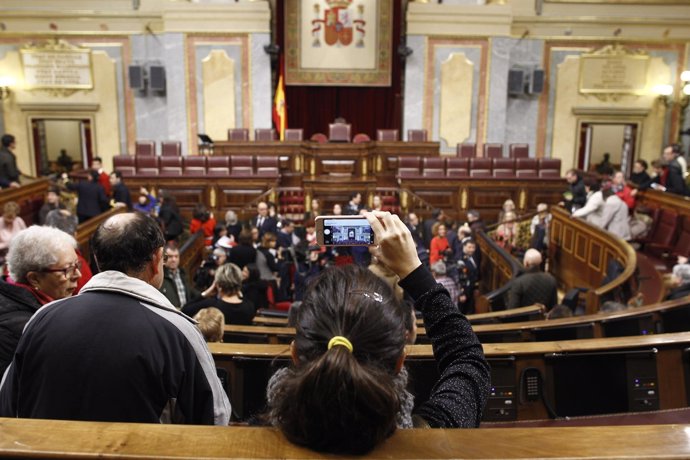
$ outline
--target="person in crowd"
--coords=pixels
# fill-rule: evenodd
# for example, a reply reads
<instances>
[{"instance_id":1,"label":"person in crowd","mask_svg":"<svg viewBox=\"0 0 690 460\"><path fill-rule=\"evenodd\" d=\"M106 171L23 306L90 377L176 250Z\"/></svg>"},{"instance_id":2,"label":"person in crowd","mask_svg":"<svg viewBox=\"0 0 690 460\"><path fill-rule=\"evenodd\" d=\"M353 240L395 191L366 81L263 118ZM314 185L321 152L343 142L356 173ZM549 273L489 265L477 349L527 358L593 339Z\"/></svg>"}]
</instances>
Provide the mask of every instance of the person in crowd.
<instances>
[{"instance_id":1,"label":"person in crowd","mask_svg":"<svg viewBox=\"0 0 690 460\"><path fill-rule=\"evenodd\" d=\"M460 302L459 304L461 312L466 315L475 313L475 292L480 273L480 252L477 248L476 242L470 238L464 240L462 249L463 255L462 259L458 262L458 286L460 290L459 297Z\"/></svg>"},{"instance_id":2,"label":"person in crowd","mask_svg":"<svg viewBox=\"0 0 690 460\"><path fill-rule=\"evenodd\" d=\"M556 304L546 315L546 319L549 320L572 317L573 316L573 312L571 308L565 305L561 304Z\"/></svg>"},{"instance_id":3,"label":"person in crowd","mask_svg":"<svg viewBox=\"0 0 690 460\"><path fill-rule=\"evenodd\" d=\"M678 158L680 150L676 145L669 145L663 149L663 159L666 163L667 171L665 183L662 181L662 185L665 186L667 192L684 196L687 195L687 190L685 182L683 170L677 158Z\"/></svg>"},{"instance_id":4,"label":"person in crowd","mask_svg":"<svg viewBox=\"0 0 690 460\"><path fill-rule=\"evenodd\" d=\"M207 259L202 262L200 267L195 271L193 279L195 289L200 292L209 288L212 284L214 280L217 268L227 262L227 254L225 249L216 247Z\"/></svg>"},{"instance_id":5,"label":"person in crowd","mask_svg":"<svg viewBox=\"0 0 690 460\"><path fill-rule=\"evenodd\" d=\"M543 304L549 311L557 302L557 282L552 274L541 271L540 267L542 263L542 256L540 252L534 249L528 249L525 253L523 260L525 271L511 282L510 288L508 292L508 300L506 308L510 309L528 306L538 303Z\"/></svg>"},{"instance_id":6,"label":"person in crowd","mask_svg":"<svg viewBox=\"0 0 690 460\"><path fill-rule=\"evenodd\" d=\"M291 346L294 366L279 370L272 377L267 387L268 421L281 430L288 440L315 450L344 455L365 454L393 434L396 428L421 427L445 428L478 426L490 387L489 369L480 344L466 318L460 314L445 289L437 283L419 260L412 236L399 218L388 213L366 214L379 241L378 258L401 278L401 285L415 301L415 306L422 311L428 335L433 344L440 377L427 401L419 403L413 414L414 402L406 390L407 373L403 365L410 310L402 307L386 283L365 269L352 265L327 269L309 286L297 315L295 339Z\"/></svg>"},{"instance_id":7,"label":"person in crowd","mask_svg":"<svg viewBox=\"0 0 690 460\"><path fill-rule=\"evenodd\" d=\"M276 249L277 243L277 239L276 235L270 232L266 232L262 238L261 245L257 248L256 257L256 266L259 271L259 278L267 282L275 283L279 271L279 267L276 258L277 253Z\"/></svg>"},{"instance_id":8,"label":"person in crowd","mask_svg":"<svg viewBox=\"0 0 690 460\"><path fill-rule=\"evenodd\" d=\"M99 176L98 181L104 189L106 196L111 196L111 187L110 176L103 168L103 163L101 158L97 156L92 159L91 169L96 171Z\"/></svg>"},{"instance_id":9,"label":"person in crowd","mask_svg":"<svg viewBox=\"0 0 690 460\"><path fill-rule=\"evenodd\" d=\"M631 214L634 209L635 205L635 196L637 191L626 184L624 175L622 171L615 171L612 177L611 186L613 191L627 206Z\"/></svg>"},{"instance_id":10,"label":"person in crowd","mask_svg":"<svg viewBox=\"0 0 690 460\"><path fill-rule=\"evenodd\" d=\"M449 247L446 225L438 221L433 227L432 230L433 237L430 244L429 255L429 263L433 265L436 262L445 258L448 253Z\"/></svg>"},{"instance_id":11,"label":"person in crowd","mask_svg":"<svg viewBox=\"0 0 690 460\"><path fill-rule=\"evenodd\" d=\"M46 217L49 212L56 209L65 209L65 205L60 201L60 192L58 188L54 186L50 186L46 195L45 201L39 211L39 225L45 225Z\"/></svg>"},{"instance_id":12,"label":"person in crowd","mask_svg":"<svg viewBox=\"0 0 690 460\"><path fill-rule=\"evenodd\" d=\"M259 247L261 243L261 240L262 236L261 236L258 228L256 227L251 227L249 230L251 238L251 244L255 249Z\"/></svg>"},{"instance_id":13,"label":"person in crowd","mask_svg":"<svg viewBox=\"0 0 690 460\"><path fill-rule=\"evenodd\" d=\"M571 212L584 206L587 200L587 193L581 172L575 169L570 169L565 173L565 178L569 185L569 191L564 194L564 202L561 203Z\"/></svg>"},{"instance_id":14,"label":"person in crowd","mask_svg":"<svg viewBox=\"0 0 690 460\"><path fill-rule=\"evenodd\" d=\"M21 173L18 168L16 162L16 156L14 152L16 148L16 137L10 134L4 134L0 140L0 187L4 188L11 187L19 187L20 185L19 181Z\"/></svg>"},{"instance_id":15,"label":"person in crowd","mask_svg":"<svg viewBox=\"0 0 690 460\"><path fill-rule=\"evenodd\" d=\"M442 209L434 209L429 219L424 220L423 224L424 244L425 248L430 248L431 244L431 241L435 235L433 231L434 226L438 223L443 223L445 226L446 220L446 215Z\"/></svg>"},{"instance_id":16,"label":"person in crowd","mask_svg":"<svg viewBox=\"0 0 690 460\"><path fill-rule=\"evenodd\" d=\"M676 161L677 161L681 168L683 179L687 178L688 172L687 161L683 154L682 145L678 143L671 144L671 147Z\"/></svg>"},{"instance_id":17,"label":"person in crowd","mask_svg":"<svg viewBox=\"0 0 690 460\"><path fill-rule=\"evenodd\" d=\"M259 238L263 236L264 233L269 232L276 234L278 229L278 222L275 217L269 216L269 208L267 203L262 201L257 204L257 215L251 221L251 226L258 228L259 232Z\"/></svg>"},{"instance_id":18,"label":"person in crowd","mask_svg":"<svg viewBox=\"0 0 690 460\"><path fill-rule=\"evenodd\" d=\"M631 230L629 218L629 209L626 203L616 194L611 186L607 184L602 191L602 196L605 201L601 223L602 228L627 241L631 239Z\"/></svg>"},{"instance_id":19,"label":"person in crowd","mask_svg":"<svg viewBox=\"0 0 690 460\"><path fill-rule=\"evenodd\" d=\"M109 209L109 200L106 195L104 190L99 181L99 176L98 172L94 170L90 170L88 174L88 180L75 183L70 181L66 173L62 176L68 189L77 193L78 199L76 212L80 223L85 222Z\"/></svg>"},{"instance_id":20,"label":"person in crowd","mask_svg":"<svg viewBox=\"0 0 690 460\"><path fill-rule=\"evenodd\" d=\"M283 215L278 212L277 204L271 201L267 201L268 209L268 215L272 218L278 223L277 226L284 219Z\"/></svg>"},{"instance_id":21,"label":"person in crowd","mask_svg":"<svg viewBox=\"0 0 690 460\"><path fill-rule=\"evenodd\" d=\"M204 338L207 343L218 343L223 342L223 336L224 332L225 320L223 313L218 309L214 307L208 307L198 311L194 318L198 322L197 326L204 337Z\"/></svg>"},{"instance_id":22,"label":"person in crowd","mask_svg":"<svg viewBox=\"0 0 690 460\"><path fill-rule=\"evenodd\" d=\"M501 210L498 215L498 219L497 221L499 224L503 222L505 214L509 212L516 213L516 206L513 200L512 199L508 199L506 200L505 200L502 206Z\"/></svg>"},{"instance_id":23,"label":"person in crowd","mask_svg":"<svg viewBox=\"0 0 690 460\"><path fill-rule=\"evenodd\" d=\"M257 251L253 245L252 234L251 230L246 230L246 229L241 232L238 240L238 244L231 249L228 259L228 262L235 264L241 269L247 264L256 262L257 255Z\"/></svg>"},{"instance_id":24,"label":"person in crowd","mask_svg":"<svg viewBox=\"0 0 690 460\"><path fill-rule=\"evenodd\" d=\"M161 190L159 194L160 198L160 207L158 213L158 219L161 224L164 231L164 235L167 242L176 242L182 234L184 230L184 222L174 196L168 190Z\"/></svg>"},{"instance_id":25,"label":"person in crowd","mask_svg":"<svg viewBox=\"0 0 690 460\"><path fill-rule=\"evenodd\" d=\"M128 211L132 209L132 205L131 194L128 187L123 183L123 174L119 171L115 171L110 174L109 180L111 186L113 206L122 206L126 207Z\"/></svg>"},{"instance_id":26,"label":"person in crowd","mask_svg":"<svg viewBox=\"0 0 690 460\"><path fill-rule=\"evenodd\" d=\"M242 296L254 305L255 311L259 309L268 308L267 290L268 286L267 282L261 279L259 270L256 264L250 263L245 266L242 270Z\"/></svg>"},{"instance_id":27,"label":"person in crowd","mask_svg":"<svg viewBox=\"0 0 690 460\"><path fill-rule=\"evenodd\" d=\"M280 229L277 234L277 245L279 252L287 249L295 245L293 240L294 236L294 231L295 227L293 222L289 219L283 219L281 222Z\"/></svg>"},{"instance_id":28,"label":"person in crowd","mask_svg":"<svg viewBox=\"0 0 690 460\"><path fill-rule=\"evenodd\" d=\"M572 214L573 217L585 218L590 224L603 228L602 221L605 202L600 187L600 183L596 180L592 178L588 178L585 185L588 195L587 201L583 207L575 210Z\"/></svg>"},{"instance_id":29,"label":"person in crowd","mask_svg":"<svg viewBox=\"0 0 690 460\"><path fill-rule=\"evenodd\" d=\"M537 206L537 214L532 219L530 223L530 232L532 239L529 246L540 251L545 250L548 245L549 237L549 228L552 217L548 210L548 205L545 203L539 203Z\"/></svg>"},{"instance_id":30,"label":"person in crowd","mask_svg":"<svg viewBox=\"0 0 690 460\"><path fill-rule=\"evenodd\" d=\"M228 237L227 228L224 223L217 223L215 227L213 232L212 247L215 248L220 247L221 244L230 245L230 248L235 243L234 238Z\"/></svg>"},{"instance_id":31,"label":"person in crowd","mask_svg":"<svg viewBox=\"0 0 690 460\"><path fill-rule=\"evenodd\" d=\"M21 231L27 227L24 221L19 215L21 209L18 203L14 201L9 201L4 204L2 217L0 219L0 263L4 262L11 240Z\"/></svg>"},{"instance_id":32,"label":"person in crowd","mask_svg":"<svg viewBox=\"0 0 690 460\"><path fill-rule=\"evenodd\" d=\"M469 210L467 213L467 221L472 232L472 238L475 239L478 237L476 235L479 230L486 232L487 229L485 224L481 218L480 212L477 210Z\"/></svg>"},{"instance_id":33,"label":"person in crowd","mask_svg":"<svg viewBox=\"0 0 690 460\"><path fill-rule=\"evenodd\" d=\"M411 211L410 211L405 222L412 235L414 241L417 247L424 245L424 235L423 228L416 213Z\"/></svg>"},{"instance_id":34,"label":"person in crowd","mask_svg":"<svg viewBox=\"0 0 690 460\"><path fill-rule=\"evenodd\" d=\"M339 203L335 203L333 206L332 211L332 215L343 215L343 212L342 207Z\"/></svg>"},{"instance_id":35,"label":"person in crowd","mask_svg":"<svg viewBox=\"0 0 690 460\"><path fill-rule=\"evenodd\" d=\"M77 235L78 222L76 217L68 211L63 209L57 209L49 212L46 218L45 226L59 229L75 239ZM78 247L75 250L78 260L79 270L81 274L77 281L77 286L74 292L74 295L78 294L85 284L92 278L93 274L88 262L79 249Z\"/></svg>"},{"instance_id":36,"label":"person in crowd","mask_svg":"<svg viewBox=\"0 0 690 460\"><path fill-rule=\"evenodd\" d=\"M189 279L184 269L180 265L180 253L178 248L172 245L166 245L164 255L164 270L163 281L159 290L177 310L181 309L186 303L196 300L200 295L193 286L190 286Z\"/></svg>"},{"instance_id":37,"label":"person in crowd","mask_svg":"<svg viewBox=\"0 0 690 460\"><path fill-rule=\"evenodd\" d=\"M431 264L430 269L435 281L443 286L448 292L453 303L457 305L460 297L457 283L447 275L447 269L446 264L442 259Z\"/></svg>"},{"instance_id":38,"label":"person in crowd","mask_svg":"<svg viewBox=\"0 0 690 460\"><path fill-rule=\"evenodd\" d=\"M683 298L690 295L690 264L684 263L680 263L673 266L670 282L671 288L664 300L671 300Z\"/></svg>"},{"instance_id":39,"label":"person in crowd","mask_svg":"<svg viewBox=\"0 0 690 460\"><path fill-rule=\"evenodd\" d=\"M181 313L158 291L163 279L164 236L157 222L150 216L140 213L122 213L110 217L98 227L92 239L91 247L101 272L94 276L78 296L60 300L34 314L24 330L13 359L0 388L0 416L9 417L119 422L209 424L228 425L231 411L229 400L216 374L213 359L201 334L192 320ZM64 276L62 270L72 270L71 266L59 266L60 272L50 274Z\"/></svg>"},{"instance_id":40,"label":"person in crowd","mask_svg":"<svg viewBox=\"0 0 690 460\"><path fill-rule=\"evenodd\" d=\"M651 186L652 180L651 176L647 172L648 167L648 163L643 159L639 159L634 162L633 171L629 180L636 185L639 190L646 190Z\"/></svg>"},{"instance_id":41,"label":"person in crowd","mask_svg":"<svg viewBox=\"0 0 690 460\"><path fill-rule=\"evenodd\" d=\"M133 210L136 211L151 215L154 215L156 209L158 205L158 201L156 197L151 194L145 187L141 187L140 192L137 203L133 204Z\"/></svg>"},{"instance_id":42,"label":"person in crowd","mask_svg":"<svg viewBox=\"0 0 690 460\"><path fill-rule=\"evenodd\" d=\"M595 168L596 172L600 175L607 176L611 176L614 171L613 166L610 161L610 153L604 153L602 160L599 164L597 164Z\"/></svg>"},{"instance_id":43,"label":"person in crowd","mask_svg":"<svg viewBox=\"0 0 690 460\"><path fill-rule=\"evenodd\" d=\"M496 240L499 246L509 250L517 246L518 232L518 225L516 221L517 217L515 213L511 211L505 213L503 219L496 229Z\"/></svg>"},{"instance_id":44,"label":"person in crowd","mask_svg":"<svg viewBox=\"0 0 690 460\"><path fill-rule=\"evenodd\" d=\"M229 238L231 235L234 241L236 242L242 229L242 225L239 221L238 217L235 211L231 210L228 210L225 215L225 222Z\"/></svg>"},{"instance_id":45,"label":"person in crowd","mask_svg":"<svg viewBox=\"0 0 690 460\"><path fill-rule=\"evenodd\" d=\"M362 202L362 196L360 192L351 192L349 200L342 212L345 215L359 215L363 207Z\"/></svg>"},{"instance_id":46,"label":"person in crowd","mask_svg":"<svg viewBox=\"0 0 690 460\"><path fill-rule=\"evenodd\" d=\"M236 265L231 263L227 263L216 270L214 282L211 287L201 293L201 299L187 304L183 307L182 312L190 316L194 316L197 312L203 308L212 307L218 308L223 314L227 324L246 325L251 325L256 310L254 304L243 296L242 291L242 270Z\"/></svg>"},{"instance_id":47,"label":"person in crowd","mask_svg":"<svg viewBox=\"0 0 690 460\"><path fill-rule=\"evenodd\" d=\"M383 209L383 203L381 197L378 195L374 195L372 199L372 211L382 211Z\"/></svg>"},{"instance_id":48,"label":"person in crowd","mask_svg":"<svg viewBox=\"0 0 690 460\"><path fill-rule=\"evenodd\" d=\"M316 198L312 198L311 203L311 209L304 213L303 221L315 220L318 216L322 214L321 205L320 200Z\"/></svg>"},{"instance_id":49,"label":"person in crowd","mask_svg":"<svg viewBox=\"0 0 690 460\"><path fill-rule=\"evenodd\" d=\"M0 281L0 376L4 373L12 358L23 329L28 321L40 307L52 301L73 295L80 272L79 262L75 253L76 241L70 236L57 229L33 226L18 233L11 243L7 259L10 276L7 281Z\"/></svg>"},{"instance_id":50,"label":"person in crowd","mask_svg":"<svg viewBox=\"0 0 690 460\"><path fill-rule=\"evenodd\" d=\"M205 205L201 203L197 203L194 208L192 215L192 219L190 223L190 234L194 234L201 230L203 231L205 246L208 247L212 247L213 241L213 233L217 222L213 214L207 209Z\"/></svg>"},{"instance_id":51,"label":"person in crowd","mask_svg":"<svg viewBox=\"0 0 690 460\"><path fill-rule=\"evenodd\" d=\"M60 166L60 173L64 172L69 173L72 171L74 162L71 156L67 154L66 149L60 149L60 155L55 162Z\"/></svg>"}]
</instances>

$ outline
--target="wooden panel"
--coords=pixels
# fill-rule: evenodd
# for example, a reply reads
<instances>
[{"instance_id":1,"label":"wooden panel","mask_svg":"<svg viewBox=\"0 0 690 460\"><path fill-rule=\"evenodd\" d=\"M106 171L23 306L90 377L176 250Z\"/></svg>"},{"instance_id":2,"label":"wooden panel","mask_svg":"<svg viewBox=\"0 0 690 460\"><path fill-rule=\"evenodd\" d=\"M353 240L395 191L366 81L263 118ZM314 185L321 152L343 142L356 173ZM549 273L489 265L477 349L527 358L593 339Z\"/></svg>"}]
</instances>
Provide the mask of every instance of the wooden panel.
<instances>
[{"instance_id":1,"label":"wooden panel","mask_svg":"<svg viewBox=\"0 0 690 460\"><path fill-rule=\"evenodd\" d=\"M25 222L27 226L34 224L38 224L38 213L43 204L50 183L48 178L40 178L23 182L21 187L13 188L12 187L0 190L0 215L2 212L2 208L7 202L14 201L18 203L21 209L19 215Z\"/></svg>"}]
</instances>

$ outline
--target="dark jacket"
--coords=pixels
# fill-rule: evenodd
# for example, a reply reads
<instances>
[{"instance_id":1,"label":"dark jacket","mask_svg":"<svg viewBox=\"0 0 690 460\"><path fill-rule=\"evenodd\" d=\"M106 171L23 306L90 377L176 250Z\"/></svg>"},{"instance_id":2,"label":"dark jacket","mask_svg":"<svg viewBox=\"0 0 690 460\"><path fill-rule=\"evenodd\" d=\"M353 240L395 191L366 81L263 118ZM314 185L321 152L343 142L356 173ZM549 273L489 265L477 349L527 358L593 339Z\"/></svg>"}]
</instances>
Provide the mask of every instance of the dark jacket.
<instances>
[{"instance_id":1,"label":"dark jacket","mask_svg":"<svg viewBox=\"0 0 690 460\"><path fill-rule=\"evenodd\" d=\"M680 299L690 295L690 283L686 283L671 289L667 295L665 300L671 300Z\"/></svg>"},{"instance_id":2,"label":"dark jacket","mask_svg":"<svg viewBox=\"0 0 690 460\"><path fill-rule=\"evenodd\" d=\"M637 185L640 190L644 190L648 189L653 181L649 174L645 170L640 173L632 173L630 178L631 182Z\"/></svg>"},{"instance_id":3,"label":"dark jacket","mask_svg":"<svg viewBox=\"0 0 690 460\"><path fill-rule=\"evenodd\" d=\"M123 183L119 183L112 187L112 194L113 200L117 203L126 203L127 209L131 211L132 207L131 194L127 186Z\"/></svg>"},{"instance_id":4,"label":"dark jacket","mask_svg":"<svg viewBox=\"0 0 690 460\"><path fill-rule=\"evenodd\" d=\"M252 227L257 227L259 230L259 235L262 236L267 232L271 232L272 233L277 234L277 222L276 218L268 216L264 218L262 225L260 227L257 225L259 217L255 216L250 222Z\"/></svg>"},{"instance_id":5,"label":"dark jacket","mask_svg":"<svg viewBox=\"0 0 690 460\"><path fill-rule=\"evenodd\" d=\"M508 300L506 308L510 309L532 305L536 303L542 303L549 311L557 302L557 281L551 274L542 271L536 266L529 269L512 281L508 294Z\"/></svg>"},{"instance_id":6,"label":"dark jacket","mask_svg":"<svg viewBox=\"0 0 690 460\"><path fill-rule=\"evenodd\" d=\"M576 182L570 185L570 190L572 194L572 197L570 201L571 206L576 206L579 208L584 206L587 200L587 194L583 179L579 177Z\"/></svg>"},{"instance_id":7,"label":"dark jacket","mask_svg":"<svg viewBox=\"0 0 690 460\"><path fill-rule=\"evenodd\" d=\"M67 182L68 189L78 192L77 216L78 214L80 221L94 217L100 214L109 208L109 202L105 194L103 187L98 182L82 181L77 183Z\"/></svg>"},{"instance_id":8,"label":"dark jacket","mask_svg":"<svg viewBox=\"0 0 690 460\"><path fill-rule=\"evenodd\" d=\"M202 299L184 306L183 312L188 315L193 317L197 312L204 308L213 307L217 308L223 313L226 324L247 325L251 325L255 312L254 304L245 298L240 304L229 303L215 297L212 298Z\"/></svg>"},{"instance_id":9,"label":"dark jacket","mask_svg":"<svg viewBox=\"0 0 690 460\"><path fill-rule=\"evenodd\" d=\"M159 210L159 219L163 226L165 233L166 240L170 240L175 239L183 233L184 222L177 208L164 201Z\"/></svg>"},{"instance_id":10,"label":"dark jacket","mask_svg":"<svg viewBox=\"0 0 690 460\"><path fill-rule=\"evenodd\" d=\"M255 263L256 259L257 250L252 246L242 244L238 244L231 249L228 258L228 262L234 263L236 265L241 269L245 266L250 263Z\"/></svg>"},{"instance_id":11,"label":"dark jacket","mask_svg":"<svg viewBox=\"0 0 690 460\"><path fill-rule=\"evenodd\" d=\"M8 148L4 147L0 147L0 180L4 181L8 183L13 182L18 182L19 180L20 172L17 167L16 162L16 156Z\"/></svg>"},{"instance_id":12,"label":"dark jacket","mask_svg":"<svg viewBox=\"0 0 690 460\"><path fill-rule=\"evenodd\" d=\"M24 326L31 317L41 306L39 302L29 291L22 287L0 281L0 376L3 374L6 368L12 360L16 347L22 333Z\"/></svg>"},{"instance_id":13,"label":"dark jacket","mask_svg":"<svg viewBox=\"0 0 690 460\"><path fill-rule=\"evenodd\" d=\"M675 159L668 163L668 173L665 186L667 190L665 191L672 193L685 196L687 193L686 187L682 172L682 169L679 163Z\"/></svg>"},{"instance_id":14,"label":"dark jacket","mask_svg":"<svg viewBox=\"0 0 690 460\"><path fill-rule=\"evenodd\" d=\"M176 285L171 272L169 268L164 267L164 277L163 282L159 290L177 309L181 309L182 307ZM190 287L186 273L183 268L178 268L185 290L186 299L186 303L197 300L200 296L200 293L192 287Z\"/></svg>"},{"instance_id":15,"label":"dark jacket","mask_svg":"<svg viewBox=\"0 0 690 460\"><path fill-rule=\"evenodd\" d=\"M79 295L57 301L36 313L29 322L19 342L14 359L0 388L0 416L9 417L118 422L212 424L228 425L231 405L216 375L214 362L205 342L194 321L177 311L153 286L115 271L105 271L95 276Z\"/></svg>"}]
</instances>

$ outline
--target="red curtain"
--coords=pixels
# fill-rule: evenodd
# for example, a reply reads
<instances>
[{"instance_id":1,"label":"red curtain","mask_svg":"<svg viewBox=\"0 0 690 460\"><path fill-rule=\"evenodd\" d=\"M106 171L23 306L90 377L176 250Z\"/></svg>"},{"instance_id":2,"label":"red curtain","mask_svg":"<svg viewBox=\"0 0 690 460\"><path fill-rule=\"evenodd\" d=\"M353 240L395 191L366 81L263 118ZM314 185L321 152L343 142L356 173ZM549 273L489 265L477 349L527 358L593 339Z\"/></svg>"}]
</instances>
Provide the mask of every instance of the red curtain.
<instances>
[{"instance_id":1,"label":"red curtain","mask_svg":"<svg viewBox=\"0 0 690 460\"><path fill-rule=\"evenodd\" d=\"M375 139L377 129L402 129L402 62L397 53L400 42L401 29L402 1L393 0L393 28L391 50L392 64L391 87L353 87L309 86L286 86L286 99L289 124L288 128L303 128L305 140L315 133L328 134L328 125L337 117L342 117L352 124L352 135L364 133ZM276 11L277 22L276 27L277 43L283 53L285 49L284 40L284 21L285 9L283 1L278 1Z\"/></svg>"}]
</instances>

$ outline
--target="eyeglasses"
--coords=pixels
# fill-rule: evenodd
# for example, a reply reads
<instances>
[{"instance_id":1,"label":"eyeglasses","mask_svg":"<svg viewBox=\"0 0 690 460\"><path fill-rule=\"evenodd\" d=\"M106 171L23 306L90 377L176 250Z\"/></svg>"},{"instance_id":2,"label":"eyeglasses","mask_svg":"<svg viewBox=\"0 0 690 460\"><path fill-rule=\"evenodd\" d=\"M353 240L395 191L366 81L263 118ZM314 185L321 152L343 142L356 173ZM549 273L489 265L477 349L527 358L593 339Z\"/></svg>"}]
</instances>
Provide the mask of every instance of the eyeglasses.
<instances>
[{"instance_id":1,"label":"eyeglasses","mask_svg":"<svg viewBox=\"0 0 690 460\"><path fill-rule=\"evenodd\" d=\"M83 267L81 261L77 261L77 262L68 266L64 268L54 269L44 269L40 271L50 273L56 273L61 272L66 279L72 276L79 270Z\"/></svg>"}]
</instances>

